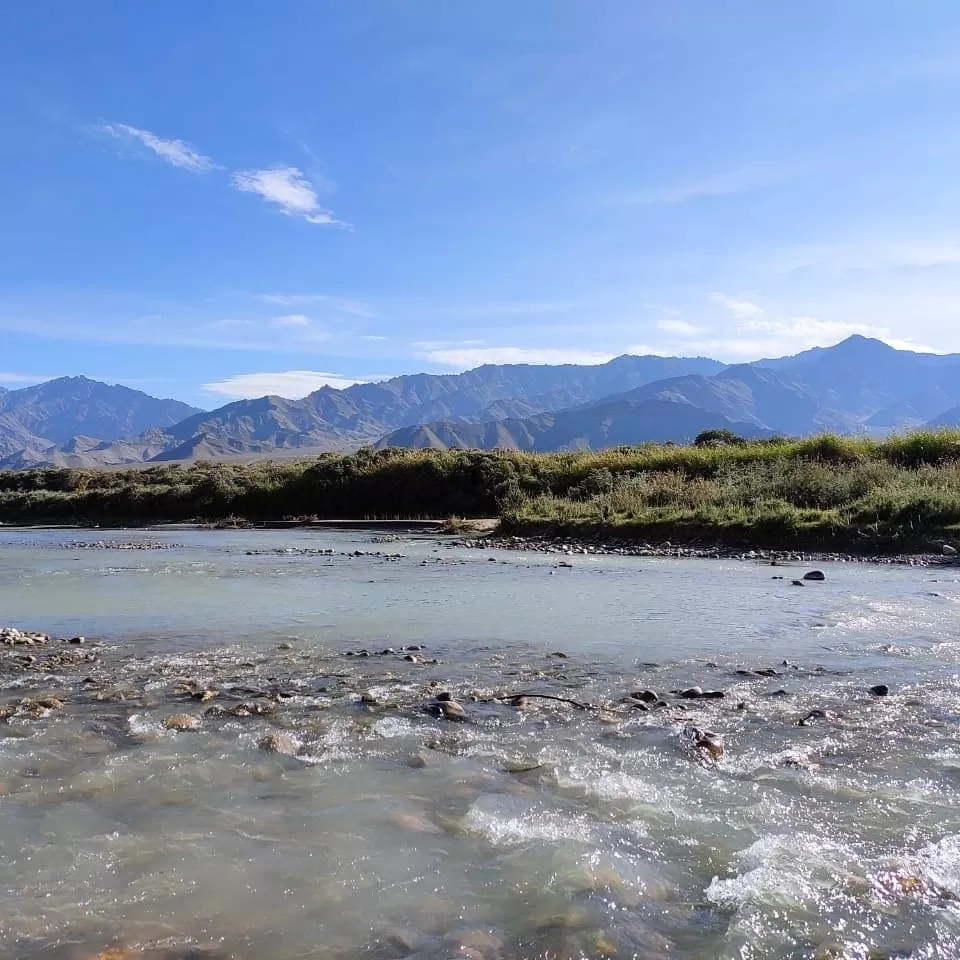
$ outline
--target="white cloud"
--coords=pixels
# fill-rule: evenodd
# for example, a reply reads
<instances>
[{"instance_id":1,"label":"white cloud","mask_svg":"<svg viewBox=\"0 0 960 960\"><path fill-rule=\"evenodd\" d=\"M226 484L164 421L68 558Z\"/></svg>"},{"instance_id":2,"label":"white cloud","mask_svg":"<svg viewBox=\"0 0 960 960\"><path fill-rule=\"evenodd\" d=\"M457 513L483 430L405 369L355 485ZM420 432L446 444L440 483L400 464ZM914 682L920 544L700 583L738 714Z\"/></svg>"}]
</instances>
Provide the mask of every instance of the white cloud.
<instances>
[{"instance_id":1,"label":"white cloud","mask_svg":"<svg viewBox=\"0 0 960 960\"><path fill-rule=\"evenodd\" d=\"M290 314L274 317L271 322L273 326L292 328L297 327L302 328L311 326L311 319L307 316L303 314Z\"/></svg>"},{"instance_id":2,"label":"white cloud","mask_svg":"<svg viewBox=\"0 0 960 960\"><path fill-rule=\"evenodd\" d=\"M121 140L136 140L151 150L162 159L173 166L195 172L206 172L214 169L216 165L210 157L206 156L184 141L177 139L164 139L150 132L124 124L101 123L98 128L102 132Z\"/></svg>"},{"instance_id":3,"label":"white cloud","mask_svg":"<svg viewBox=\"0 0 960 960\"><path fill-rule=\"evenodd\" d=\"M254 373L238 375L203 385L205 391L233 398L255 398L268 395L275 395L291 399L300 399L325 386L341 389L366 381L345 377L339 374L319 371L300 370L296 371Z\"/></svg>"},{"instance_id":4,"label":"white cloud","mask_svg":"<svg viewBox=\"0 0 960 960\"><path fill-rule=\"evenodd\" d=\"M735 297L720 293L714 293L709 296L713 302L717 303L740 321L746 323L762 317L764 312L762 308L751 302L739 297Z\"/></svg>"},{"instance_id":5,"label":"white cloud","mask_svg":"<svg viewBox=\"0 0 960 960\"><path fill-rule=\"evenodd\" d=\"M791 355L815 347L831 346L853 335L880 339L897 348L922 352L935 352L932 348L912 340L898 337L885 327L856 321L825 319L808 316L775 317L756 304L739 296L715 293L708 298L730 316L726 320L707 326L695 326L681 321L670 329L658 324L660 328L675 337L653 348L645 344L630 346L630 353L654 352L665 355L698 353L734 361L742 361ZM692 328L692 333L684 331L684 327Z\"/></svg>"},{"instance_id":6,"label":"white cloud","mask_svg":"<svg viewBox=\"0 0 960 960\"><path fill-rule=\"evenodd\" d=\"M660 331L666 333L684 337L691 336L695 336L704 332L703 328L678 318L665 318L657 321L657 326Z\"/></svg>"},{"instance_id":7,"label":"white cloud","mask_svg":"<svg viewBox=\"0 0 960 960\"><path fill-rule=\"evenodd\" d=\"M243 192L253 193L272 203L278 205L284 214L301 217L312 224L347 226L333 217L332 213L321 206L316 191L310 182L298 168L290 166L277 167L234 173L231 178L234 187Z\"/></svg>"},{"instance_id":8,"label":"white cloud","mask_svg":"<svg viewBox=\"0 0 960 960\"><path fill-rule=\"evenodd\" d=\"M462 369L467 369L485 364L564 364L597 365L613 360L613 354L574 348L467 347L439 348L424 343L422 357L434 363Z\"/></svg>"},{"instance_id":9,"label":"white cloud","mask_svg":"<svg viewBox=\"0 0 960 960\"><path fill-rule=\"evenodd\" d=\"M253 326L253 321L247 319L227 317L217 320L210 324L211 327L224 330L248 328Z\"/></svg>"},{"instance_id":10,"label":"white cloud","mask_svg":"<svg viewBox=\"0 0 960 960\"><path fill-rule=\"evenodd\" d=\"M31 375L12 372L0 372L0 384L12 384L16 385L40 383L54 378L49 376Z\"/></svg>"}]
</instances>

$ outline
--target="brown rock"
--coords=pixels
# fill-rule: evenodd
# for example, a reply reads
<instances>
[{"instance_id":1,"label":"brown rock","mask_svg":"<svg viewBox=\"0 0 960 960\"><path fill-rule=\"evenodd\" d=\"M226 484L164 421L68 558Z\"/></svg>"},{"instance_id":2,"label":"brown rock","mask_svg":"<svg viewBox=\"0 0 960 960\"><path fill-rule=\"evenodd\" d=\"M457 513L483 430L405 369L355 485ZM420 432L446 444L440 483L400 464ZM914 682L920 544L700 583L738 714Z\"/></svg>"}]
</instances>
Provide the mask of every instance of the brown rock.
<instances>
[{"instance_id":1,"label":"brown rock","mask_svg":"<svg viewBox=\"0 0 960 960\"><path fill-rule=\"evenodd\" d=\"M180 732L195 731L200 729L201 721L198 717L186 714L176 714L165 718L162 725L168 730Z\"/></svg>"},{"instance_id":2,"label":"brown rock","mask_svg":"<svg viewBox=\"0 0 960 960\"><path fill-rule=\"evenodd\" d=\"M260 749L266 752L289 756L297 755L302 746L299 740L292 734L285 732L276 732L267 735L259 741L258 745Z\"/></svg>"}]
</instances>

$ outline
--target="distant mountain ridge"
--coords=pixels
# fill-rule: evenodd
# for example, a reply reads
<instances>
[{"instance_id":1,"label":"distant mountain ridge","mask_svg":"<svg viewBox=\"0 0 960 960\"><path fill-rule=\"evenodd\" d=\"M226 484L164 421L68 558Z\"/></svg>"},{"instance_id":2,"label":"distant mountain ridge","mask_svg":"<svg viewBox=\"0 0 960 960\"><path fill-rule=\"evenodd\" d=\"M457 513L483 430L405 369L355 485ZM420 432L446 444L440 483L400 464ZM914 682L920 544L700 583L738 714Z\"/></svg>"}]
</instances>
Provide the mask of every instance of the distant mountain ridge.
<instances>
[{"instance_id":1,"label":"distant mountain ridge","mask_svg":"<svg viewBox=\"0 0 960 960\"><path fill-rule=\"evenodd\" d=\"M0 457L25 456L44 462L47 450L53 455L78 435L94 436L101 441L114 441L152 429L171 426L195 412L196 408L176 400L155 398L143 392L119 385L110 385L79 376L60 378L33 386L0 392Z\"/></svg>"},{"instance_id":2,"label":"distant mountain ridge","mask_svg":"<svg viewBox=\"0 0 960 960\"><path fill-rule=\"evenodd\" d=\"M709 358L619 357L600 365L486 365L458 374L414 374L338 390L325 386L299 401L272 396L235 401L210 412L81 377L69 377L18 390L0 390L0 469L20 469L35 466L89 466L351 450L363 446L511 448L526 450L573 450L650 441L690 441L703 429L729 429L746 436L799 435L820 431L880 433L930 424L960 424L960 355L934 355L898 350L880 341L855 335L831 347L817 348L791 356L729 366Z\"/></svg>"},{"instance_id":3,"label":"distant mountain ridge","mask_svg":"<svg viewBox=\"0 0 960 960\"><path fill-rule=\"evenodd\" d=\"M709 374L724 368L722 363L706 358L622 357L598 366L487 365L459 374L413 374L377 383L361 383L339 391L326 386L299 401L275 397L236 401L210 412L193 410L171 423L169 419L141 427L141 431L101 438L114 440L82 451L25 442L23 434L12 431L5 446L0 448L0 468L19 469L42 465L69 466L99 465L266 454L299 449L322 451L351 449L376 442L383 434L403 426L446 417L468 418L479 422L509 415L530 415L593 400L615 391L630 389L664 377L693 373ZM93 434L89 429L73 431Z\"/></svg>"}]
</instances>

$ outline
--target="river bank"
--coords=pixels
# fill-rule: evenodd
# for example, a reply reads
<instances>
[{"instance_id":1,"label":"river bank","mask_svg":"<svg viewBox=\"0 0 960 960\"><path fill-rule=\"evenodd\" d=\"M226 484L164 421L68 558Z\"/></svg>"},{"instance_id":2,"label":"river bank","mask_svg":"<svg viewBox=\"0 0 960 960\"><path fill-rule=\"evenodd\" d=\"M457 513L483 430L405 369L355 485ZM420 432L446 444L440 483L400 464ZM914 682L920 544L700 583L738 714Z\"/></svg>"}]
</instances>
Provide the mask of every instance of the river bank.
<instances>
[{"instance_id":1,"label":"river bank","mask_svg":"<svg viewBox=\"0 0 960 960\"><path fill-rule=\"evenodd\" d=\"M956 554L940 552L912 553L856 553L852 552L732 547L725 545L692 545L667 541L655 544L610 536L597 535L581 537L559 534L542 536L506 535L495 533L464 537L461 541L464 545L478 550L496 549L557 555L564 557L587 556L612 556L680 559L720 559L769 563L775 565L828 563L853 563L888 564L924 567L960 568L960 559Z\"/></svg>"}]
</instances>

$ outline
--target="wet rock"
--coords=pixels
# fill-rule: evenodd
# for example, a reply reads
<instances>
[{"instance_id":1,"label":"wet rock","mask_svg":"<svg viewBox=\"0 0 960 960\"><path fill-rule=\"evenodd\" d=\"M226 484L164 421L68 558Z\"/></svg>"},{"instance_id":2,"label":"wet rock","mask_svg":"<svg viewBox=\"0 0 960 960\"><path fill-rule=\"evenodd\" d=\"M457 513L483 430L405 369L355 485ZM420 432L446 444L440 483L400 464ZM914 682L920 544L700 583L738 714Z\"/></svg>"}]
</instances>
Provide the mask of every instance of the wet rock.
<instances>
[{"instance_id":1,"label":"wet rock","mask_svg":"<svg viewBox=\"0 0 960 960\"><path fill-rule=\"evenodd\" d=\"M425 646L422 644L414 644L412 645L408 645L402 648L404 651L413 652L418 652L424 650Z\"/></svg>"},{"instance_id":2,"label":"wet rock","mask_svg":"<svg viewBox=\"0 0 960 960\"><path fill-rule=\"evenodd\" d=\"M453 700L453 697L451 693L447 691L440 691L435 695L434 699L439 702L449 702Z\"/></svg>"},{"instance_id":3,"label":"wet rock","mask_svg":"<svg viewBox=\"0 0 960 960\"><path fill-rule=\"evenodd\" d=\"M649 689L631 692L630 697L641 702L648 704L655 704L660 702L660 697L656 691Z\"/></svg>"},{"instance_id":4,"label":"wet rock","mask_svg":"<svg viewBox=\"0 0 960 960\"><path fill-rule=\"evenodd\" d=\"M762 668L753 671L755 675L768 678L780 676L779 675L778 671L773 668Z\"/></svg>"},{"instance_id":5,"label":"wet rock","mask_svg":"<svg viewBox=\"0 0 960 960\"><path fill-rule=\"evenodd\" d=\"M415 664L421 663L420 658L413 654L406 654L403 659L407 662Z\"/></svg>"},{"instance_id":6,"label":"wet rock","mask_svg":"<svg viewBox=\"0 0 960 960\"><path fill-rule=\"evenodd\" d=\"M22 631L13 627L4 627L0 629L0 645L16 646L23 645L40 645L48 643L50 639L48 635L36 632Z\"/></svg>"},{"instance_id":7,"label":"wet rock","mask_svg":"<svg viewBox=\"0 0 960 960\"><path fill-rule=\"evenodd\" d=\"M74 636L76 637L69 638L66 642L70 644L79 645L86 643L86 638L82 636Z\"/></svg>"},{"instance_id":8,"label":"wet rock","mask_svg":"<svg viewBox=\"0 0 960 960\"><path fill-rule=\"evenodd\" d=\"M180 732L195 731L200 729L201 725L201 721L198 717L186 714L175 714L164 719L163 724L164 728L168 730Z\"/></svg>"},{"instance_id":9,"label":"wet rock","mask_svg":"<svg viewBox=\"0 0 960 960\"><path fill-rule=\"evenodd\" d=\"M695 748L703 754L713 759L718 759L724 755L724 745L722 739L718 734L693 727L688 732Z\"/></svg>"},{"instance_id":10,"label":"wet rock","mask_svg":"<svg viewBox=\"0 0 960 960\"><path fill-rule=\"evenodd\" d=\"M457 702L451 699L443 701L435 701L424 706L424 710L434 716L453 721L462 721L467 718L467 714L463 707Z\"/></svg>"},{"instance_id":11,"label":"wet rock","mask_svg":"<svg viewBox=\"0 0 960 960\"><path fill-rule=\"evenodd\" d=\"M436 835L443 833L442 829L424 816L413 813L396 812L389 815L388 821L393 824L411 832Z\"/></svg>"},{"instance_id":12,"label":"wet rock","mask_svg":"<svg viewBox=\"0 0 960 960\"><path fill-rule=\"evenodd\" d=\"M826 578L822 570L813 570L804 574L802 579L806 581L824 581Z\"/></svg>"},{"instance_id":13,"label":"wet rock","mask_svg":"<svg viewBox=\"0 0 960 960\"><path fill-rule=\"evenodd\" d=\"M869 691L870 694L876 697L886 697L891 692L887 684L878 684L871 687Z\"/></svg>"},{"instance_id":14,"label":"wet rock","mask_svg":"<svg viewBox=\"0 0 960 960\"><path fill-rule=\"evenodd\" d=\"M262 738L258 743L259 749L265 752L288 756L296 756L302 747L301 742L292 734L285 732L273 732Z\"/></svg>"},{"instance_id":15,"label":"wet rock","mask_svg":"<svg viewBox=\"0 0 960 960\"><path fill-rule=\"evenodd\" d=\"M285 651L289 651L294 649L293 644L285 642L278 645L278 650Z\"/></svg>"},{"instance_id":16,"label":"wet rock","mask_svg":"<svg viewBox=\"0 0 960 960\"><path fill-rule=\"evenodd\" d=\"M500 938L486 930L475 929L471 930L460 930L449 933L444 938L444 945L453 951L453 956L464 956L466 951L485 960L494 960L502 954L504 944Z\"/></svg>"},{"instance_id":17,"label":"wet rock","mask_svg":"<svg viewBox=\"0 0 960 960\"><path fill-rule=\"evenodd\" d=\"M557 652L552 652L549 656L554 658L563 659L567 659L568 655L564 652L560 651L555 651Z\"/></svg>"},{"instance_id":18,"label":"wet rock","mask_svg":"<svg viewBox=\"0 0 960 960\"><path fill-rule=\"evenodd\" d=\"M944 543L941 548L942 554L945 556L956 556L958 552L957 548L951 544L947 543Z\"/></svg>"},{"instance_id":19,"label":"wet rock","mask_svg":"<svg viewBox=\"0 0 960 960\"><path fill-rule=\"evenodd\" d=\"M833 720L837 719L837 715L831 711L817 708L809 711L805 717L798 721L798 726L808 726L819 720Z\"/></svg>"},{"instance_id":20,"label":"wet rock","mask_svg":"<svg viewBox=\"0 0 960 960\"><path fill-rule=\"evenodd\" d=\"M801 580L792 580L791 585L795 586L802 587L806 584Z\"/></svg>"},{"instance_id":21,"label":"wet rock","mask_svg":"<svg viewBox=\"0 0 960 960\"><path fill-rule=\"evenodd\" d=\"M381 702L373 695L367 692L366 692L361 695L360 702L367 706L376 707L381 705Z\"/></svg>"},{"instance_id":22,"label":"wet rock","mask_svg":"<svg viewBox=\"0 0 960 960\"><path fill-rule=\"evenodd\" d=\"M709 690L705 691L697 685L678 692L676 695L682 699L721 699L726 696L725 692L718 690Z\"/></svg>"}]
</instances>

